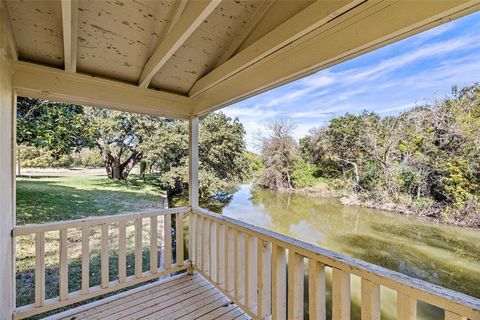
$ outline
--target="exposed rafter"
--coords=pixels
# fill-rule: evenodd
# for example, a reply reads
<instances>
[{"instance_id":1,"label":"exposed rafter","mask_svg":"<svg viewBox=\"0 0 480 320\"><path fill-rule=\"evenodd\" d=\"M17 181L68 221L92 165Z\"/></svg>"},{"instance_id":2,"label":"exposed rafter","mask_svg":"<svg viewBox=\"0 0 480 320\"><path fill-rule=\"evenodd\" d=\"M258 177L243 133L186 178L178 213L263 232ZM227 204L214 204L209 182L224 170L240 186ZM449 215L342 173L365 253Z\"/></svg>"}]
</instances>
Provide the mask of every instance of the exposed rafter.
<instances>
[{"instance_id":1,"label":"exposed rafter","mask_svg":"<svg viewBox=\"0 0 480 320\"><path fill-rule=\"evenodd\" d=\"M76 72L77 48L77 39L78 5L78 0L61 0L62 14L63 37L64 53L64 67L67 72Z\"/></svg>"},{"instance_id":2,"label":"exposed rafter","mask_svg":"<svg viewBox=\"0 0 480 320\"><path fill-rule=\"evenodd\" d=\"M216 64L215 67L217 67L225 62L233 56L233 55L251 33L257 25L258 23L264 16L268 10L274 2L273 0L266 0L259 3L257 9L249 20L245 27L241 30L241 34L235 38L233 40L228 47L224 52L221 57Z\"/></svg>"},{"instance_id":3,"label":"exposed rafter","mask_svg":"<svg viewBox=\"0 0 480 320\"><path fill-rule=\"evenodd\" d=\"M176 24L180 18L183 13L188 2L187 0L176 0L171 12L167 27L165 28L165 32L162 38L163 39L172 29Z\"/></svg>"},{"instance_id":4,"label":"exposed rafter","mask_svg":"<svg viewBox=\"0 0 480 320\"><path fill-rule=\"evenodd\" d=\"M431 28L476 11L480 10L480 2L476 0L452 1L423 1L415 2L415 10L412 10L412 1L374 1L370 0L341 16L332 23L321 27L298 40L284 47L260 61L243 69L204 91L194 98L195 109L194 114L201 116L220 108L280 85L300 78L319 70L329 67ZM231 59L225 65L245 51L244 50Z\"/></svg>"},{"instance_id":5,"label":"exposed rafter","mask_svg":"<svg viewBox=\"0 0 480 320\"><path fill-rule=\"evenodd\" d=\"M184 96L138 87L137 85L129 84L76 73L70 73L54 68L23 62L16 62L15 67L14 84L16 92L19 95L70 103L115 109L124 111L184 119L189 119L193 107L190 99Z\"/></svg>"},{"instance_id":6,"label":"exposed rafter","mask_svg":"<svg viewBox=\"0 0 480 320\"><path fill-rule=\"evenodd\" d=\"M210 0L208 1L193 1L189 3L176 23L171 29L156 49L152 56L146 64L139 80L139 86L146 88L149 85L152 78L168 60L208 16L221 2L221 0Z\"/></svg>"},{"instance_id":7,"label":"exposed rafter","mask_svg":"<svg viewBox=\"0 0 480 320\"><path fill-rule=\"evenodd\" d=\"M312 31L327 23L336 17L365 1L366 0L356 0L324 1L318 0L291 18L257 41L233 57L225 63L212 71L196 82L188 94L193 97L213 86L243 69L244 69L264 58L270 54L291 43Z\"/></svg>"}]
</instances>

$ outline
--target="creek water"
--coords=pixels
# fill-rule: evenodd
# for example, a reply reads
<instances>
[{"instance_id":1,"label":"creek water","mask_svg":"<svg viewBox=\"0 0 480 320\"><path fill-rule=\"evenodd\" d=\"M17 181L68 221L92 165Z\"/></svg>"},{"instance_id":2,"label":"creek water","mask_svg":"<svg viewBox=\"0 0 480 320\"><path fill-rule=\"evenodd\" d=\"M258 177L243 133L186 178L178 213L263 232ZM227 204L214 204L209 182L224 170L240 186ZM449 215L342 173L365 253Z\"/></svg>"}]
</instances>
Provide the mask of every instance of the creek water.
<instances>
[{"instance_id":1,"label":"creek water","mask_svg":"<svg viewBox=\"0 0 480 320\"><path fill-rule=\"evenodd\" d=\"M228 203L222 207L208 207L227 216L290 236L336 252L342 253L389 269L476 297L480 299L480 231L471 229L439 224L426 219L411 217L389 212L353 206L344 206L337 199L312 197L293 193L281 193L241 184ZM382 319L395 319L396 305L396 295L392 290L382 287L381 296ZM432 320L443 319L442 312L436 308L421 302L418 305L418 319ZM352 276L351 284L352 292L352 319L358 319L360 296L360 279ZM330 292L327 292L327 304L330 299Z\"/></svg>"}]
</instances>

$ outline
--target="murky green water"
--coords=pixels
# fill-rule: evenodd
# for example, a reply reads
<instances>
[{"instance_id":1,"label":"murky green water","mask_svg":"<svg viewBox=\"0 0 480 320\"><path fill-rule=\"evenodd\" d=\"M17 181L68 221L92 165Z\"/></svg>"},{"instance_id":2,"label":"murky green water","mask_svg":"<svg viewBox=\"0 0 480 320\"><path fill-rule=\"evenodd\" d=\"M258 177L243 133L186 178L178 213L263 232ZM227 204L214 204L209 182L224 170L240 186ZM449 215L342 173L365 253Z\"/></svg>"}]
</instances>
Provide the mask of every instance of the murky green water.
<instances>
[{"instance_id":1,"label":"murky green water","mask_svg":"<svg viewBox=\"0 0 480 320\"><path fill-rule=\"evenodd\" d=\"M388 212L357 207L342 206L336 199L317 198L295 194L274 192L245 185L241 185L231 200L225 207L217 210L230 217L291 236L316 245L360 259L421 279L480 298L480 231L434 223L428 220L415 217L410 217ZM391 291L382 289L382 319L393 318L396 306L395 294ZM418 309L419 319L438 319L442 316L433 308L420 304ZM357 308L359 299L359 279L352 277L352 290L353 308Z\"/></svg>"}]
</instances>

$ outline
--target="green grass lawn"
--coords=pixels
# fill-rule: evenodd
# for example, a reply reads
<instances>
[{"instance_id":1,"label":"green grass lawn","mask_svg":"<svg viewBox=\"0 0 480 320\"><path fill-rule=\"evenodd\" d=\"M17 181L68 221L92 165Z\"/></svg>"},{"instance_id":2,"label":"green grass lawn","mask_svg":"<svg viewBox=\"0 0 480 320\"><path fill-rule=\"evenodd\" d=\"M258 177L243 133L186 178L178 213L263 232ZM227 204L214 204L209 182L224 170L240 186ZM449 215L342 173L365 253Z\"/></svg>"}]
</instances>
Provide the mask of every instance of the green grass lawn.
<instances>
[{"instance_id":1,"label":"green grass lawn","mask_svg":"<svg viewBox=\"0 0 480 320\"><path fill-rule=\"evenodd\" d=\"M147 176L146 181L139 179L137 175L130 175L127 181L112 181L103 176L92 175L76 176L44 177L17 178L17 225L48 222L82 218L90 216L98 216L137 211L143 208L163 207L163 199L165 192L161 190L155 175Z\"/></svg>"},{"instance_id":2,"label":"green grass lawn","mask_svg":"<svg viewBox=\"0 0 480 320\"><path fill-rule=\"evenodd\" d=\"M127 181L112 181L103 176L80 175L55 177L34 177L17 179L17 225L75 219L93 216L106 215L137 211L148 208L162 208L165 192L160 189L157 179L154 175L147 177L146 181L140 179L135 175L131 175ZM34 302L35 243L33 235L16 237L16 257L17 307ZM59 231L45 233L46 295L47 299L58 296L59 260ZM69 229L68 235L69 279L69 292L80 290L81 278L81 229ZM90 286L100 284L100 238L101 232L99 226L93 226L90 230ZM117 224L110 224L109 229L109 265L110 281L118 278L118 228ZM127 226L127 274L132 275L134 271L134 226L132 221ZM149 219L143 219L143 259L142 263L144 271L148 269L149 263L149 238L150 230Z\"/></svg>"}]
</instances>

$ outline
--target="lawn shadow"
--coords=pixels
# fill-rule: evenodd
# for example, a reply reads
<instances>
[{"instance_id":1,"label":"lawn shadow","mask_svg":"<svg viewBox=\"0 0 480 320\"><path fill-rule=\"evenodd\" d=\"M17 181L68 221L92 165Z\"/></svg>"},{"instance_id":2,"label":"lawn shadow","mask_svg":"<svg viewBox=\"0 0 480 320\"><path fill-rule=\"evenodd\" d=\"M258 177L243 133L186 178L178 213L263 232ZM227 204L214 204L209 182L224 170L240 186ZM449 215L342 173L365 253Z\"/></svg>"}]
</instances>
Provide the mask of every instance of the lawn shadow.
<instances>
[{"instance_id":1,"label":"lawn shadow","mask_svg":"<svg viewBox=\"0 0 480 320\"><path fill-rule=\"evenodd\" d=\"M79 187L60 185L58 181L52 180L23 180L17 182L17 225L36 223L42 223L83 218L93 216L111 215L126 212L130 212L146 208L163 207L163 201L162 190L158 187L158 192L140 192L146 185L136 181L125 184L105 179L106 180L96 180L85 189ZM112 187L112 190L101 190L104 186Z\"/></svg>"}]
</instances>

